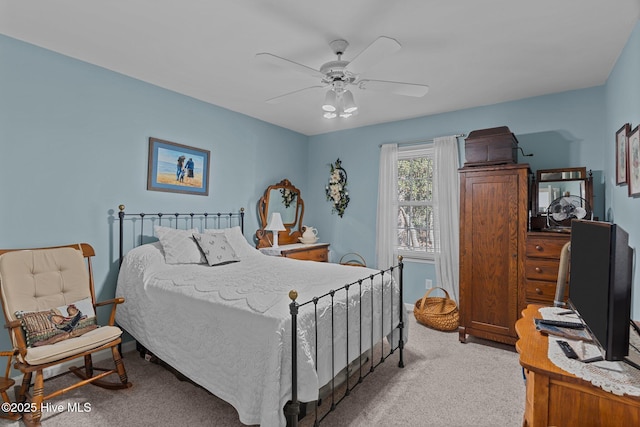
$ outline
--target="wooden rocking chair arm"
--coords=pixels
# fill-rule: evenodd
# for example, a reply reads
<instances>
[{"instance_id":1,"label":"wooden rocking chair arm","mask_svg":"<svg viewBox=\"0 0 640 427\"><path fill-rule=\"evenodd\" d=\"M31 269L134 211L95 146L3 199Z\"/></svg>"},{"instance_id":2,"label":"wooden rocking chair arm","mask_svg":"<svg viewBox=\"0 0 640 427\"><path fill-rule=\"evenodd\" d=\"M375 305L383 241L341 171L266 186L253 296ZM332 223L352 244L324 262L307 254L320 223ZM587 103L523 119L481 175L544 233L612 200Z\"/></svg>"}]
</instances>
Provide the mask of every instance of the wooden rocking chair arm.
<instances>
[{"instance_id":1,"label":"wooden rocking chair arm","mask_svg":"<svg viewBox=\"0 0 640 427\"><path fill-rule=\"evenodd\" d=\"M21 326L21 321L19 320L13 320L6 324L5 323L5 328L8 329L13 329Z\"/></svg>"},{"instance_id":2,"label":"wooden rocking chair arm","mask_svg":"<svg viewBox=\"0 0 640 427\"><path fill-rule=\"evenodd\" d=\"M124 303L125 299L121 297L117 297L115 298L99 302L98 301L95 305L95 307L98 307L111 304L117 305L118 304Z\"/></svg>"},{"instance_id":3,"label":"wooden rocking chair arm","mask_svg":"<svg viewBox=\"0 0 640 427\"><path fill-rule=\"evenodd\" d=\"M27 352L27 347L26 340L22 326L21 320L14 320L5 325L5 328L10 329L13 333L14 338L15 336L15 344L16 350L20 355L25 356Z\"/></svg>"},{"instance_id":4,"label":"wooden rocking chair arm","mask_svg":"<svg viewBox=\"0 0 640 427\"><path fill-rule=\"evenodd\" d=\"M115 317L117 305L120 304L124 303L125 299L121 297L117 297L112 299L99 302L95 304L95 307L98 307L106 305L112 304L112 308L110 313L108 325L110 326L114 326L115 324Z\"/></svg>"}]
</instances>

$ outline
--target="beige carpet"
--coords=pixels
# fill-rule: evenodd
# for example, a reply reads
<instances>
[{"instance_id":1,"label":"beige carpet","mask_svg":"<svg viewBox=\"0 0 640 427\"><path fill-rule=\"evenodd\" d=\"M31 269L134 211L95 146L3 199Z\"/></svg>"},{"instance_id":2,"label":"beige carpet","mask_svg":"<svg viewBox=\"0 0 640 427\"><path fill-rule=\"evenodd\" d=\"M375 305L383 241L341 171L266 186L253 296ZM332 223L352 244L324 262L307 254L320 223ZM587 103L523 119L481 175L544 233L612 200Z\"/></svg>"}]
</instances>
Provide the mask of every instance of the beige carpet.
<instances>
[{"instance_id":1,"label":"beige carpet","mask_svg":"<svg viewBox=\"0 0 640 427\"><path fill-rule=\"evenodd\" d=\"M458 342L458 333L445 333L432 330L420 325L411 316L408 343L405 349L405 368L399 370L395 354L367 377L320 426L419 426L423 427L504 426L521 426L525 397L524 383L517 355L513 348L470 337L465 345ZM191 383L179 381L175 376L160 366L146 361L133 352L125 355L124 361L133 387L127 390L109 391L93 386L82 387L51 401L52 409L59 405L66 409L60 413L47 412L43 417L43 427L65 427L74 425L113 426L242 426L233 407ZM73 413L66 411L68 403L82 407L86 403L90 403L90 412ZM63 376L48 383L62 385L69 382L71 376ZM18 426L22 423L0 420L0 426Z\"/></svg>"}]
</instances>

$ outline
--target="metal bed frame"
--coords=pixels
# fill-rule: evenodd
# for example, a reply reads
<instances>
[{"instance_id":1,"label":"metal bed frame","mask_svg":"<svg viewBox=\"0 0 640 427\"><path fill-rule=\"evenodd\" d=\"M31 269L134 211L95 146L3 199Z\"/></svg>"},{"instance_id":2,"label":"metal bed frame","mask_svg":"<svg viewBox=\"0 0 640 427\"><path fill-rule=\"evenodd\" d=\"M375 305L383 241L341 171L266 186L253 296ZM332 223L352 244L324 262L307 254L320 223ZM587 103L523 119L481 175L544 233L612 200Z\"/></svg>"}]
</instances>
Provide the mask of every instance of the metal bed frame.
<instances>
[{"instance_id":1,"label":"metal bed frame","mask_svg":"<svg viewBox=\"0 0 640 427\"><path fill-rule=\"evenodd\" d=\"M330 403L328 410L321 415L318 408L324 401L320 395L314 410L314 426L318 426L359 384L381 364L398 350L398 368L404 368L403 350L404 346L403 261L399 256L397 265L370 275L359 280L303 302L297 302L298 294L294 289L289 292L291 322L292 366L292 397L284 409L288 426L297 427L299 419L307 415L307 403L298 401L297 344L298 337L297 324L300 309L313 309L316 346L315 361L318 356L317 339L318 335L317 308L320 302L330 299L331 325L331 368L334 373L335 357L334 341L335 343L334 303L337 293L344 291L348 301L350 289L356 289L359 295L358 336L361 356L363 338L362 325L363 314L362 309L363 288L368 280L373 291L373 282L376 277L397 274L399 289L398 301L393 301L393 291L389 302L384 300L384 286L381 287L381 337L374 337L373 324L371 326L369 360L363 361L362 356L357 361L357 380L353 381L350 377L355 376L346 369L346 378L344 383L336 384L336 379L333 375L330 383L324 388ZM125 213L125 206L120 204L118 213L119 221L119 266L124 259L125 222L128 217L134 224L132 247L144 244L144 224L146 220L153 224L162 225L163 221L177 228L207 228L210 223L217 228L231 227L236 221L244 234L244 207L239 212L225 213ZM389 321L392 332L397 328L399 338L396 346L390 342L386 349L381 344L377 350L373 347L384 340L384 321ZM346 340L347 366L349 366L349 310L346 310ZM384 304L389 304L390 319L384 319ZM398 319L393 318L393 304L398 304ZM370 292L372 319L374 306L373 302L374 292ZM338 389L345 385L342 395L336 396ZM374 360L374 350L380 354L380 360ZM135 224L139 220L139 232L135 232ZM394 326L396 319L398 324Z\"/></svg>"}]
</instances>

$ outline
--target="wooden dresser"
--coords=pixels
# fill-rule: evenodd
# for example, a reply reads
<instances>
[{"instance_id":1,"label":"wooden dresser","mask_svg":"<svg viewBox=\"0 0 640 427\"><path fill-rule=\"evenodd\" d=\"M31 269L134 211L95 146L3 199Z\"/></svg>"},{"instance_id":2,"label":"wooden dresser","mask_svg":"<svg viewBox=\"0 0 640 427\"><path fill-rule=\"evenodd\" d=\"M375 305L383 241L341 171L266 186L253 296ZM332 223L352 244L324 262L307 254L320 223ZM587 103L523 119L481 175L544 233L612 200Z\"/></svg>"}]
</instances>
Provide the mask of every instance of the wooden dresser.
<instances>
[{"instance_id":1,"label":"wooden dresser","mask_svg":"<svg viewBox=\"0 0 640 427\"><path fill-rule=\"evenodd\" d=\"M636 426L640 425L640 397L620 396L605 391L598 387L559 368L547 358L549 338L537 332L532 318L541 316L536 305L530 305L523 312L523 317L515 324L519 339L515 345L520 357L520 363L524 370L526 381L526 400L523 427L545 427L549 426L576 427L607 427Z\"/></svg>"},{"instance_id":2,"label":"wooden dresser","mask_svg":"<svg viewBox=\"0 0 640 427\"><path fill-rule=\"evenodd\" d=\"M478 167L467 167L460 169L461 197L460 213L460 313L459 340L465 343L467 334L513 345L517 339L515 324L524 305L524 294L519 290L524 280L524 263L528 216L528 192L529 164L510 164L498 166Z\"/></svg>"},{"instance_id":3,"label":"wooden dresser","mask_svg":"<svg viewBox=\"0 0 640 427\"><path fill-rule=\"evenodd\" d=\"M524 288L526 303L535 303L545 305L553 305L556 289L559 266L560 252L565 243L570 242L570 234L566 233L552 232L529 232L527 235L526 247ZM565 288L565 302L568 295L568 284Z\"/></svg>"},{"instance_id":4,"label":"wooden dresser","mask_svg":"<svg viewBox=\"0 0 640 427\"><path fill-rule=\"evenodd\" d=\"M268 255L279 256L301 260L307 260L321 262L328 262L329 243L316 243L314 244L293 244L281 245L276 248L271 247L261 248L260 251Z\"/></svg>"}]
</instances>

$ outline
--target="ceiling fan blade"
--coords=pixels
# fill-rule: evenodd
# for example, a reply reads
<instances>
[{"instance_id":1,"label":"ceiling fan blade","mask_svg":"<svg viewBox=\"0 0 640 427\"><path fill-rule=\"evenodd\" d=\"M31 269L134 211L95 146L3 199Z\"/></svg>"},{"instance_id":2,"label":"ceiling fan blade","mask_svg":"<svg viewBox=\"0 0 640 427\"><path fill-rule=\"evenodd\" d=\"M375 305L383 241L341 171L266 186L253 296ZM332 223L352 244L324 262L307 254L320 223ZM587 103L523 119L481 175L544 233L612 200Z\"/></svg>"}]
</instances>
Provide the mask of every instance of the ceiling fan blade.
<instances>
[{"instance_id":1,"label":"ceiling fan blade","mask_svg":"<svg viewBox=\"0 0 640 427\"><path fill-rule=\"evenodd\" d=\"M360 80L357 84L359 88L364 90L383 91L405 96L418 97L425 96L430 86L418 84L388 81L374 80Z\"/></svg>"},{"instance_id":2,"label":"ceiling fan blade","mask_svg":"<svg viewBox=\"0 0 640 427\"><path fill-rule=\"evenodd\" d=\"M317 86L313 86L301 89L271 98L264 101L270 104L277 104L284 100L286 98L293 95L306 91L318 88L323 88L327 86L325 85L315 85Z\"/></svg>"},{"instance_id":3,"label":"ceiling fan blade","mask_svg":"<svg viewBox=\"0 0 640 427\"><path fill-rule=\"evenodd\" d=\"M356 74L360 74L364 72L387 56L391 55L401 49L401 45L394 39L385 36L381 36L374 41L366 48L361 52L347 65L346 69L350 72Z\"/></svg>"},{"instance_id":4,"label":"ceiling fan blade","mask_svg":"<svg viewBox=\"0 0 640 427\"><path fill-rule=\"evenodd\" d=\"M325 77L321 72L310 67L304 65L281 57L268 53L259 53L255 55L257 58L271 64L275 65L279 67L293 69L299 72L316 77L321 79Z\"/></svg>"}]
</instances>

